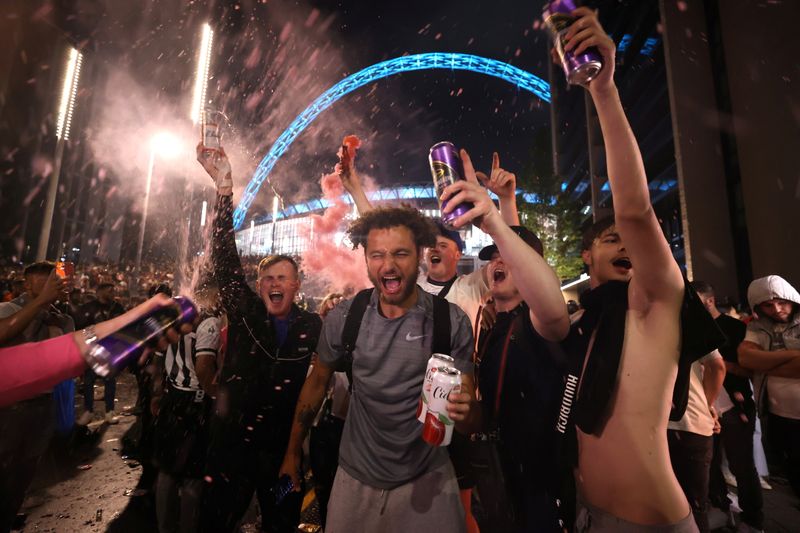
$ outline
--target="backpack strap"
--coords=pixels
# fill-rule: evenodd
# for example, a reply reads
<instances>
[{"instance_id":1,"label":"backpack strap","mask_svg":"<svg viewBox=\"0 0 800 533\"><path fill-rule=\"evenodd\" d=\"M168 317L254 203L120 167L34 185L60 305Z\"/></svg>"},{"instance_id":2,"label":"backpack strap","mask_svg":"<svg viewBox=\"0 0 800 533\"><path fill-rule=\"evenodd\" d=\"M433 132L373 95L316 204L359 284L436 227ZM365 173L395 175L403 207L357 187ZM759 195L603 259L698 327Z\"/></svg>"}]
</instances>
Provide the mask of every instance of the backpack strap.
<instances>
[{"instance_id":1,"label":"backpack strap","mask_svg":"<svg viewBox=\"0 0 800 533\"><path fill-rule=\"evenodd\" d=\"M342 345L345 352L343 363L345 372L350 383L350 389L352 392L353 386L352 369L353 355L364 313L370 301L374 288L369 288L361 291L355 296L348 311L345 321L342 337Z\"/></svg>"},{"instance_id":2,"label":"backpack strap","mask_svg":"<svg viewBox=\"0 0 800 533\"><path fill-rule=\"evenodd\" d=\"M433 301L433 334L432 353L438 353L450 355L452 350L451 341L451 328L449 304L443 297L432 295Z\"/></svg>"}]
</instances>

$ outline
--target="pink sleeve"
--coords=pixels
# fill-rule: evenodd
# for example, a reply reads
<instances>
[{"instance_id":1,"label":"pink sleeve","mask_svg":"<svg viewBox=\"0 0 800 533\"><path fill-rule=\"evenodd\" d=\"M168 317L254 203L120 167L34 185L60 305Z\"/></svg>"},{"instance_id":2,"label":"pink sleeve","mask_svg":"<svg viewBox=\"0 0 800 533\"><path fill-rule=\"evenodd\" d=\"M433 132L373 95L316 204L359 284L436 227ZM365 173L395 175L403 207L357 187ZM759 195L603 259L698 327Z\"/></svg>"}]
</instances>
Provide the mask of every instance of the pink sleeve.
<instances>
[{"instance_id":1,"label":"pink sleeve","mask_svg":"<svg viewBox=\"0 0 800 533\"><path fill-rule=\"evenodd\" d=\"M34 396L69 378L74 377L82 373L87 366L78 349L71 333L41 342L31 343L0 349L0 408Z\"/></svg>"}]
</instances>

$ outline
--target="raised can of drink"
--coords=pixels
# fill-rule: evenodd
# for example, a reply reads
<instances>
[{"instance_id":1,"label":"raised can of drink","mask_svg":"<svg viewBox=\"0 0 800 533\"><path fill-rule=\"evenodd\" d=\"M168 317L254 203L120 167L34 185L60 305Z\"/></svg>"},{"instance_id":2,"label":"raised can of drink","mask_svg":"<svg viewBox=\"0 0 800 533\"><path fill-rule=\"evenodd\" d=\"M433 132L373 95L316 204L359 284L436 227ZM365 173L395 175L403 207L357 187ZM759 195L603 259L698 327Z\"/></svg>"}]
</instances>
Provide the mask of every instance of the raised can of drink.
<instances>
[{"instance_id":1,"label":"raised can of drink","mask_svg":"<svg viewBox=\"0 0 800 533\"><path fill-rule=\"evenodd\" d=\"M461 372L451 367L439 367L433 376L432 389L422 433L423 440L432 446L447 446L451 442L454 423L447 413L446 406L449 394L461 391Z\"/></svg>"},{"instance_id":2,"label":"raised can of drink","mask_svg":"<svg viewBox=\"0 0 800 533\"><path fill-rule=\"evenodd\" d=\"M451 142L444 141L436 144L430 149L429 159L437 200L439 199L445 188L459 180L464 180L465 176L462 161L455 147ZM467 213L474 206L470 203L466 202L460 204L447 215L442 214L441 221L448 229L456 230L453 224L456 218ZM449 201L439 201L440 209L444 209Z\"/></svg>"},{"instance_id":3,"label":"raised can of drink","mask_svg":"<svg viewBox=\"0 0 800 533\"><path fill-rule=\"evenodd\" d=\"M552 0L545 5L544 14L544 25L549 31L562 64L568 83L575 85L585 85L598 75L603 66L602 59L596 47L591 47L576 55L571 51L564 51L564 36L576 19L570 14L576 9L575 0Z\"/></svg>"},{"instance_id":4,"label":"raised can of drink","mask_svg":"<svg viewBox=\"0 0 800 533\"><path fill-rule=\"evenodd\" d=\"M219 150L221 145L220 142L220 135L222 116L220 112L207 109L202 112L201 130L202 142L204 150Z\"/></svg>"},{"instance_id":5,"label":"raised can of drink","mask_svg":"<svg viewBox=\"0 0 800 533\"><path fill-rule=\"evenodd\" d=\"M437 353L433 353L429 359L427 365L424 379L417 410L417 418L419 422L424 423L430 399L430 392L432 388L433 376L439 367L448 367L452 368L454 363L454 359L448 355Z\"/></svg>"}]
</instances>

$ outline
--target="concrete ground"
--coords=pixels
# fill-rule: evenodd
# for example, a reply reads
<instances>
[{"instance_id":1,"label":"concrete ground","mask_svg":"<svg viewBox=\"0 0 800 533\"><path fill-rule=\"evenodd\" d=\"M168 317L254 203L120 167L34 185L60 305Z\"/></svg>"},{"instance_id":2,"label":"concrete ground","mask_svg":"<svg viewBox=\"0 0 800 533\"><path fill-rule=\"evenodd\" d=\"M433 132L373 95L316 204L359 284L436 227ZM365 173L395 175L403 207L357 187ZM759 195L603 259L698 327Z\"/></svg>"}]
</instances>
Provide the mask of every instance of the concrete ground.
<instances>
[{"instance_id":1,"label":"concrete ground","mask_svg":"<svg viewBox=\"0 0 800 533\"><path fill-rule=\"evenodd\" d=\"M98 381L95 392L97 418L88 428L69 437L56 438L50 451L41 463L37 477L29 491L22 510L27 516L22 532L133 532L156 531L154 506L149 498L133 496L131 492L136 486L142 471L138 461L121 457L123 435L129 430L136 418L130 414L136 400L136 382L132 375L124 374L118 379L116 410L121 414L118 425L103 424L102 381ZM764 491L766 523L766 531L779 533L800 532L800 506L785 480L773 477L770 481L774 490ZM303 522L316 523L316 505L313 499L313 493L309 493L304 503ZM717 532L734 531L725 527L726 517L719 510L712 510L710 517L712 529ZM241 531L253 532L258 530L256 509L251 509ZM82 412L82 398L79 393L76 399L76 413ZM731 493L735 502L735 489L731 488ZM315 531L312 526L301 531Z\"/></svg>"}]
</instances>

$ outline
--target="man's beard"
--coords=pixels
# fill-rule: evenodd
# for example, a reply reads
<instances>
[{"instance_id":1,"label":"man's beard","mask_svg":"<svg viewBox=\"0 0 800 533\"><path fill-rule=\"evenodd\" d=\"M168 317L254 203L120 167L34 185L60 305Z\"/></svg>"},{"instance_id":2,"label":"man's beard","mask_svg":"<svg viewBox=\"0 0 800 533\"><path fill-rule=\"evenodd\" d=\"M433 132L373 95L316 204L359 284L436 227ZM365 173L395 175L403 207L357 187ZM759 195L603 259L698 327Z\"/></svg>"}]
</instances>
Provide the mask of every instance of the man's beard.
<instances>
[{"instance_id":1,"label":"man's beard","mask_svg":"<svg viewBox=\"0 0 800 533\"><path fill-rule=\"evenodd\" d=\"M405 280L406 284L405 288L401 293L394 295L386 295L383 291L384 287L380 279L375 277L368 270L368 276L374 287L379 293L385 302L391 305L398 305L404 301L416 290L416 286L419 273L418 268Z\"/></svg>"}]
</instances>

